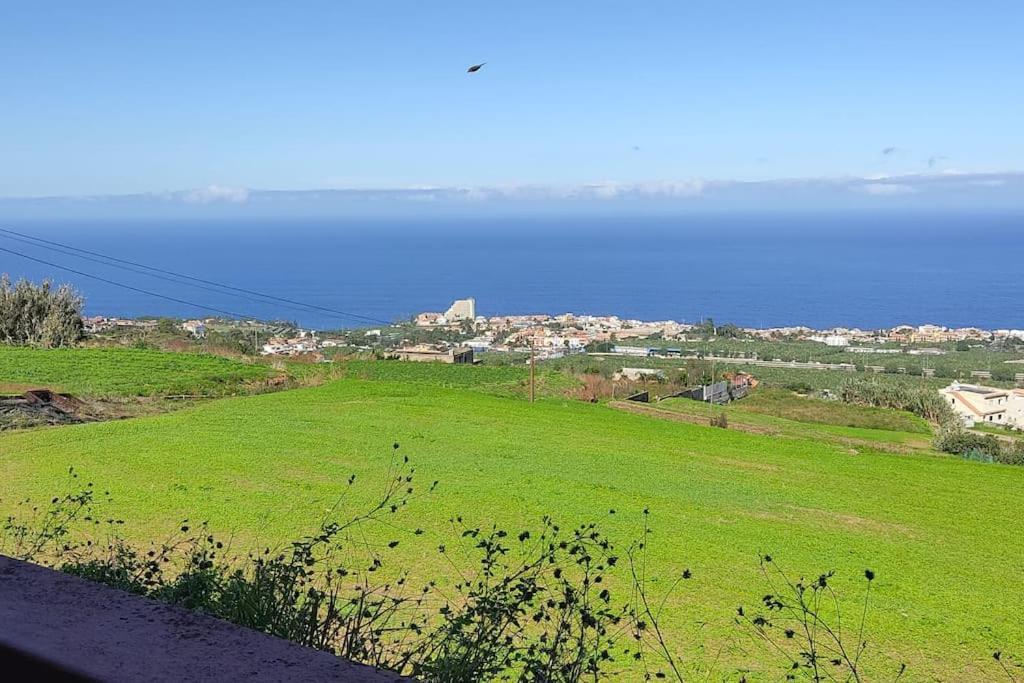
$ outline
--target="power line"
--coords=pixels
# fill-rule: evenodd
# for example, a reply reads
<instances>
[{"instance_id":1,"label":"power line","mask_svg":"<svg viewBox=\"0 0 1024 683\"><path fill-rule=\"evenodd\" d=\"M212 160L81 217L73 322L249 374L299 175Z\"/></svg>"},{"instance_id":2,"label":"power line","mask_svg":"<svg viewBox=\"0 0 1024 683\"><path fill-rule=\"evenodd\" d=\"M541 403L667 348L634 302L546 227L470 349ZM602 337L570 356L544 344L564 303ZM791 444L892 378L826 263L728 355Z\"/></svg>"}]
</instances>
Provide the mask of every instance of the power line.
<instances>
[{"instance_id":1,"label":"power line","mask_svg":"<svg viewBox=\"0 0 1024 683\"><path fill-rule=\"evenodd\" d=\"M104 256L97 258L71 251L72 247L65 248L36 243L39 241L46 242L37 238L9 235L0 235L2 237L47 250L99 264L120 269L169 282L219 294L233 296L255 303L266 305L271 302L201 284L194 282L190 282L182 277L170 277L119 263L109 261L110 257ZM304 312L308 312L311 305L302 303L301 307L294 305L284 304L285 307ZM0 227L0 232L14 232L5 230Z\"/></svg>"},{"instance_id":2,"label":"power line","mask_svg":"<svg viewBox=\"0 0 1024 683\"><path fill-rule=\"evenodd\" d=\"M118 287L155 297L190 306L215 312L239 319L254 319L253 317L230 311L209 306L202 304L165 295L104 278L44 260L13 250L0 246L0 251L12 254L22 258L109 284Z\"/></svg>"},{"instance_id":3,"label":"power line","mask_svg":"<svg viewBox=\"0 0 1024 683\"><path fill-rule=\"evenodd\" d=\"M30 240L43 248L57 247L97 257L114 262L204 284L234 292L256 296L276 302L297 306L329 313L339 316L387 325L392 324L388 321L323 306L307 303L221 283L116 257L58 242L36 237L5 228L0 228L0 232ZM47 247L42 245L52 245Z\"/></svg>"},{"instance_id":4,"label":"power line","mask_svg":"<svg viewBox=\"0 0 1024 683\"><path fill-rule=\"evenodd\" d=\"M100 258L95 258L56 247L47 246L42 244L38 244L30 239L8 235L4 237L35 247L40 248L96 263L102 265L109 266L174 283L188 286L220 294L228 294L222 290L183 280L154 273L124 265L105 261ZM268 303L268 302L235 294L241 298L257 303Z\"/></svg>"}]
</instances>

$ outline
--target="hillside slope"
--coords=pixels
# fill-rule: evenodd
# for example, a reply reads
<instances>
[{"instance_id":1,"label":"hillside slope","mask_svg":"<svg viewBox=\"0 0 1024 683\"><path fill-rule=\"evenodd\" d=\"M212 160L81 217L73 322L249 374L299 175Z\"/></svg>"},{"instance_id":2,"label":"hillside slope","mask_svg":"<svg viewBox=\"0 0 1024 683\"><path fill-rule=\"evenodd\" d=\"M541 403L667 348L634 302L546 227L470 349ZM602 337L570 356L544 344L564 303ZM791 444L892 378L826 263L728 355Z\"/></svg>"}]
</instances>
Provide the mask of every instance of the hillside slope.
<instances>
[{"instance_id":1,"label":"hillside slope","mask_svg":"<svg viewBox=\"0 0 1024 683\"><path fill-rule=\"evenodd\" d=\"M472 523L532 527L546 513L565 524L596 520L624 545L637 534L641 508L650 506L652 516L651 575L661 577L660 587L685 566L696 576L670 601L663 621L684 650L701 643L712 653L722 649L725 666L747 664L761 656L731 622L736 604L756 604L765 590L757 574L757 554L769 552L791 571L812 574L834 568L849 612L857 613L864 567L877 572L869 627L874 648L910 663L912 678L975 679L989 666L992 648L1024 648L1024 595L1020 590L1024 544L1016 518L1024 503L1024 469L972 463L933 456L851 452L845 447L786 436L768 437L625 414L605 406L549 399L534 404L473 391L418 384L348 379L309 389L217 401L152 418L10 433L0 436L0 466L5 474L0 514L28 495L42 501L65 489L69 465L112 494L116 513L129 521L124 533L139 540L163 536L181 519L208 520L213 529L236 536L235 545L278 542L308 531L334 503L352 472L364 483L346 505L356 506L374 493L387 471L393 441L412 458L423 481L440 480L439 490L409 511L408 527L423 527L428 533L404 539L396 557L425 578L450 572L435 553L436 544L453 539L447 520L458 513Z\"/></svg>"}]
</instances>

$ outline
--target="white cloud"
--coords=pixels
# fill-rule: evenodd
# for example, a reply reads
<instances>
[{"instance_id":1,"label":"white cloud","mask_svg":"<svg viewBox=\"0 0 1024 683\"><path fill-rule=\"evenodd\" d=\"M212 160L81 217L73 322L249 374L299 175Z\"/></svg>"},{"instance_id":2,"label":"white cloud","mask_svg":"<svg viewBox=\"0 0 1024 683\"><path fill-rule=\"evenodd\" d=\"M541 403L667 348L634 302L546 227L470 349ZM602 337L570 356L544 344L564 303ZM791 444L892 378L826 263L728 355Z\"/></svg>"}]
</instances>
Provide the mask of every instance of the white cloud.
<instances>
[{"instance_id":1,"label":"white cloud","mask_svg":"<svg viewBox=\"0 0 1024 683\"><path fill-rule=\"evenodd\" d=\"M606 200L629 197L662 198L679 198L696 197L702 194L707 186L706 182L700 179L684 180L637 182L604 181L571 185L536 185L502 186L467 189L468 195L474 198L482 197L497 197L509 199L589 199Z\"/></svg>"},{"instance_id":2,"label":"white cloud","mask_svg":"<svg viewBox=\"0 0 1024 683\"><path fill-rule=\"evenodd\" d=\"M874 204L898 201L909 206L935 206L941 203L967 206L980 203L1024 208L1024 172L971 172L943 169L934 172L810 178L787 178L756 180L708 180L702 179L635 181L608 180L576 183L515 183L484 185L442 185L422 184L388 187L346 187L304 190L252 190L216 184L191 190L128 195L105 195L72 197L0 198L0 208L18 205L55 208L93 205L111 210L139 209L150 203L180 206L182 211L200 211L206 206L217 206L219 211L226 211L230 205L240 211L269 208L320 211L342 211L354 207L385 207L402 205L511 204L605 205L615 202L698 207L702 208L775 206L818 207Z\"/></svg>"},{"instance_id":3,"label":"white cloud","mask_svg":"<svg viewBox=\"0 0 1024 683\"><path fill-rule=\"evenodd\" d=\"M917 191L914 187L905 184L889 183L871 183L857 187L861 191L874 196L895 196L913 194Z\"/></svg>"},{"instance_id":4,"label":"white cloud","mask_svg":"<svg viewBox=\"0 0 1024 683\"><path fill-rule=\"evenodd\" d=\"M221 202L240 204L247 202L249 195L249 190L244 188L234 188L216 185L211 185L204 188L196 189L184 192L181 196L182 201L192 204L207 204Z\"/></svg>"}]
</instances>

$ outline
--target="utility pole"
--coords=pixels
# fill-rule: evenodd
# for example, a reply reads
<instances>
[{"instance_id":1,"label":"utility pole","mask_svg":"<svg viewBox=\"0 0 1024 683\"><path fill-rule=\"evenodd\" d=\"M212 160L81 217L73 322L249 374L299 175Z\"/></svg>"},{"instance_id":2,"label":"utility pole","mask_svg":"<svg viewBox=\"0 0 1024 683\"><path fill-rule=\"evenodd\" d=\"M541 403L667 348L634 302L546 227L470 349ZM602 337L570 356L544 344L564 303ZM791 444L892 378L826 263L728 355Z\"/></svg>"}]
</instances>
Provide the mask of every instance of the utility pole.
<instances>
[{"instance_id":1,"label":"utility pole","mask_svg":"<svg viewBox=\"0 0 1024 683\"><path fill-rule=\"evenodd\" d=\"M530 349L530 390L529 394L531 403L533 403L535 399L535 341L531 336Z\"/></svg>"}]
</instances>

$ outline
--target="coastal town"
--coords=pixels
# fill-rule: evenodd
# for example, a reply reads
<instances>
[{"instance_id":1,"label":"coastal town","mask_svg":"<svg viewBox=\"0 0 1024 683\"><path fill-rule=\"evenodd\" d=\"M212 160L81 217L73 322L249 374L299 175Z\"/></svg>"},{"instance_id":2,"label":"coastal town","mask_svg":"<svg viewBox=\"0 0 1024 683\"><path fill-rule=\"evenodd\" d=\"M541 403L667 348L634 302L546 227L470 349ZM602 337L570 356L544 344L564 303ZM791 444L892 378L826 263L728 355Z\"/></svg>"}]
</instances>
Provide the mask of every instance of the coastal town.
<instances>
[{"instance_id":1,"label":"coastal town","mask_svg":"<svg viewBox=\"0 0 1024 683\"><path fill-rule=\"evenodd\" d=\"M474 298L456 300L443 312L421 312L408 321L394 323L392 327L322 332L282 323L274 324L213 318L188 320L178 323L183 331L199 339L217 325L254 331L261 336L260 352L264 355L297 355L343 346L353 346L367 349L382 347L402 352L467 348L476 353L534 351L541 360L594 350L599 344L611 353L616 342L625 342L618 351L628 355L645 355L649 349L637 344L642 340L684 343L718 337L768 341L796 341L815 342L850 353L879 354L942 355L947 351L937 346L952 343L986 343L1006 341L1024 343L1024 329L984 329L977 327L952 328L935 324L899 325L891 328L866 330L854 327L819 329L802 326L757 328L715 324L710 320L692 324L673 320L647 321L616 316L566 313L552 314L478 315ZM156 329L159 320L95 316L83 318L86 332L97 333L118 329ZM432 333L434 339L429 343L415 343L416 332Z\"/></svg>"}]
</instances>

